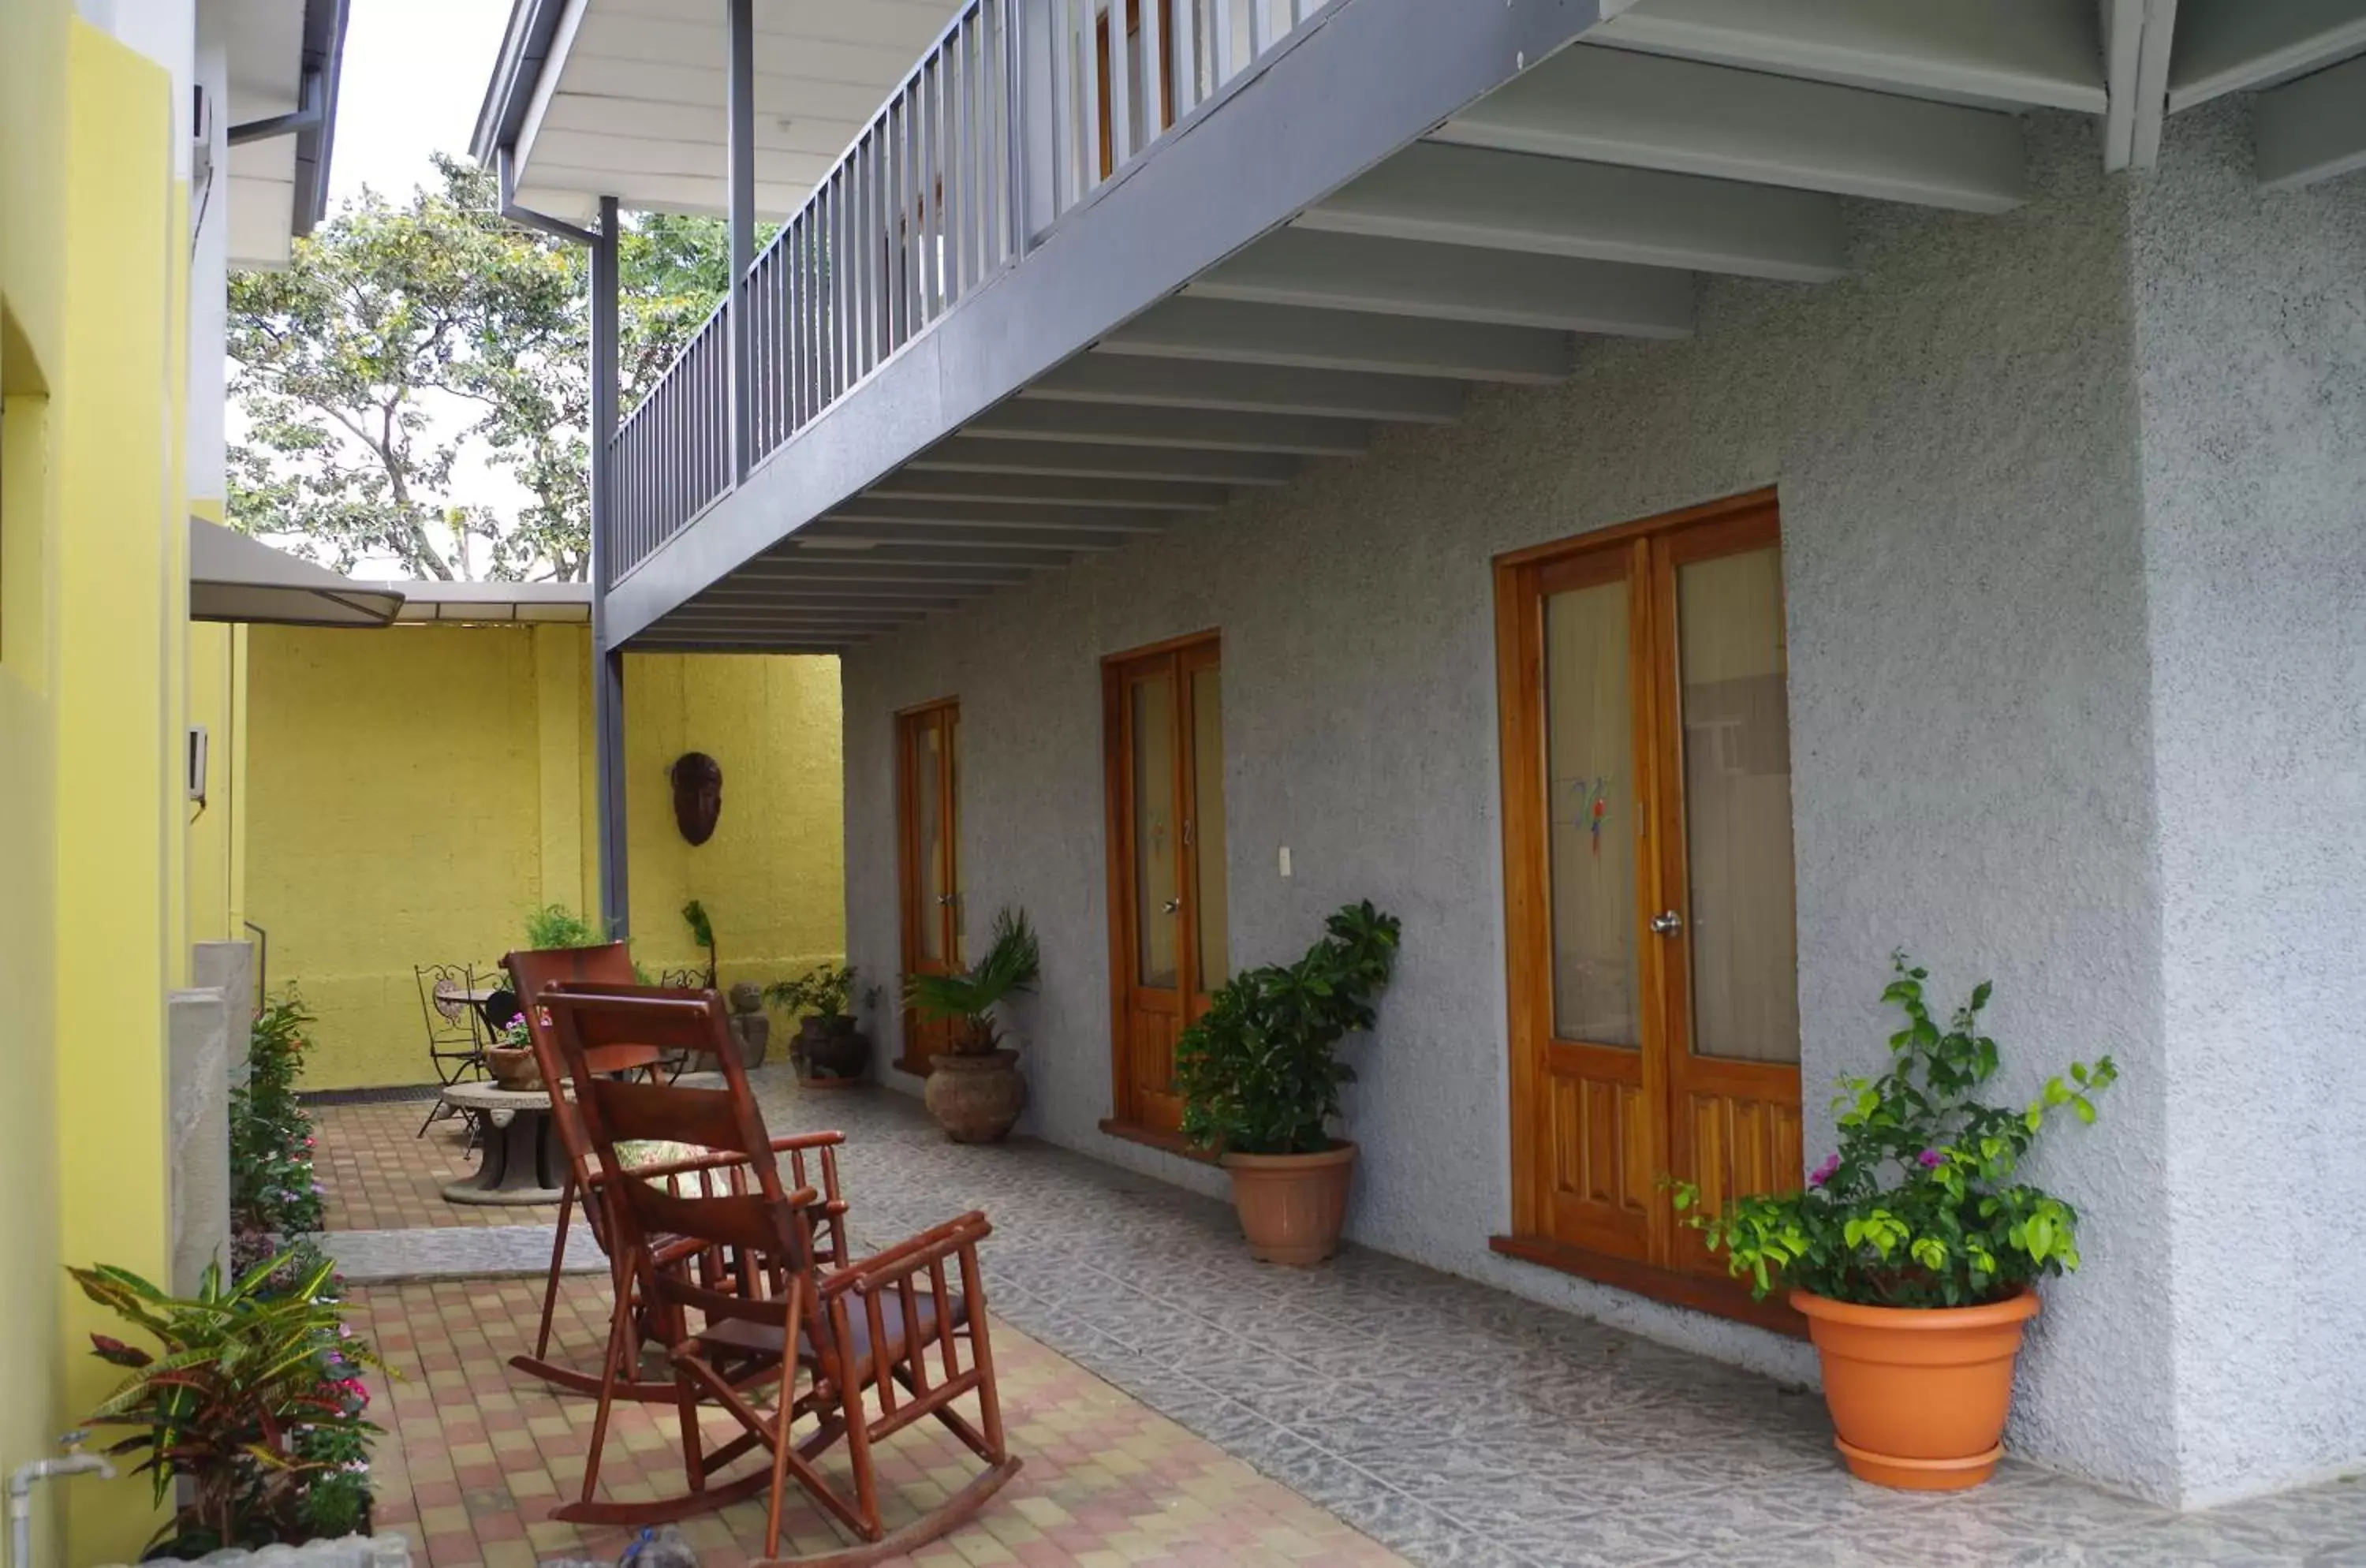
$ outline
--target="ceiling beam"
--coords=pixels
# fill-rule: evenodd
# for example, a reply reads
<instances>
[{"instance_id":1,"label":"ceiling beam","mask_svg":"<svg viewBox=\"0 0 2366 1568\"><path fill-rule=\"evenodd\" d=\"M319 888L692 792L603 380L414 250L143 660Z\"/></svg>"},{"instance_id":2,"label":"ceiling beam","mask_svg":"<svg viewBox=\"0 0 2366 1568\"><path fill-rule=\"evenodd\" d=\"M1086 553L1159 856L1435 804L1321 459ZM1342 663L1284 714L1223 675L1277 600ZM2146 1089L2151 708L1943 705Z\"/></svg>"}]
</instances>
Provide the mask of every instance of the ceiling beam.
<instances>
[{"instance_id":1,"label":"ceiling beam","mask_svg":"<svg viewBox=\"0 0 2366 1568\"><path fill-rule=\"evenodd\" d=\"M1054 402L1012 399L966 426L964 434L1014 440L1038 440L1323 456L1357 456L1369 448L1372 428L1363 422L1300 415L1277 415L1214 410L1179 410L1121 404Z\"/></svg>"},{"instance_id":2,"label":"ceiling beam","mask_svg":"<svg viewBox=\"0 0 2366 1568\"><path fill-rule=\"evenodd\" d=\"M1076 443L1019 442L955 435L911 459L907 468L917 470L1146 479L1166 482L1204 482L1226 485L1276 485L1287 482L1296 471L1297 460L1285 455L1144 447L1118 447Z\"/></svg>"},{"instance_id":3,"label":"ceiling beam","mask_svg":"<svg viewBox=\"0 0 2366 1568\"><path fill-rule=\"evenodd\" d=\"M1102 340L1104 353L1346 371L1539 384L1561 381L1573 368L1573 345L1567 334L1497 325L1182 298L1162 303Z\"/></svg>"},{"instance_id":4,"label":"ceiling beam","mask_svg":"<svg viewBox=\"0 0 2366 1568\"><path fill-rule=\"evenodd\" d=\"M2261 93L2255 108L2252 127L2259 180L2263 189L2293 190L2366 168L2366 57L2360 58Z\"/></svg>"},{"instance_id":5,"label":"ceiling beam","mask_svg":"<svg viewBox=\"0 0 2366 1568\"><path fill-rule=\"evenodd\" d=\"M977 529L1024 527L1112 533L1153 534L1164 531L1173 520L1166 514L1139 508L1101 508L930 499L887 498L867 495L850 500L825 515L840 520L884 523L910 523Z\"/></svg>"},{"instance_id":6,"label":"ceiling beam","mask_svg":"<svg viewBox=\"0 0 2366 1568\"><path fill-rule=\"evenodd\" d=\"M1230 491L1222 485L1098 478L923 471L907 468L878 482L862 499L941 501L1018 504L1042 508L1116 508L1166 511L1218 510L1230 500ZM1103 361L1122 366L1127 361Z\"/></svg>"},{"instance_id":7,"label":"ceiling beam","mask_svg":"<svg viewBox=\"0 0 2366 1568\"><path fill-rule=\"evenodd\" d=\"M1245 412L1291 413L1390 422L1448 423L1460 416L1466 388L1461 381L1206 362L1164 360L1096 352L1078 356L1022 390L1023 398L1054 401L1129 403L1152 407L1231 410Z\"/></svg>"},{"instance_id":8,"label":"ceiling beam","mask_svg":"<svg viewBox=\"0 0 2366 1568\"><path fill-rule=\"evenodd\" d=\"M1986 213L2006 212L2026 201L2025 159L2018 120L1993 111L1675 59L1580 45L1564 51L1482 98L1432 134L1437 141Z\"/></svg>"},{"instance_id":9,"label":"ceiling beam","mask_svg":"<svg viewBox=\"0 0 2366 1568\"><path fill-rule=\"evenodd\" d=\"M728 579L691 602L691 605L734 605L816 609L853 608L857 609L909 610L931 613L958 606L967 596L940 589L928 592L833 592L826 588L802 585L793 588L749 586Z\"/></svg>"},{"instance_id":10,"label":"ceiling beam","mask_svg":"<svg viewBox=\"0 0 2366 1568\"><path fill-rule=\"evenodd\" d=\"M1693 325L1694 279L1684 273L1576 258L1326 232L1310 229L1283 229L1248 247L1186 288L1187 296L1650 338L1689 336Z\"/></svg>"},{"instance_id":11,"label":"ceiling beam","mask_svg":"<svg viewBox=\"0 0 2366 1568\"><path fill-rule=\"evenodd\" d=\"M667 636L663 622L627 642L625 651L631 653L672 653L837 657L849 646L868 638L822 639L801 637L786 640L739 636L719 637L693 635Z\"/></svg>"},{"instance_id":12,"label":"ceiling beam","mask_svg":"<svg viewBox=\"0 0 2366 1568\"><path fill-rule=\"evenodd\" d=\"M981 586L1006 586L1024 581L1041 563L982 565L938 562L921 563L897 558L880 551L852 553L832 559L821 552L801 551L793 558L767 554L739 567L726 582L779 582L801 586L824 583L884 583L896 586L943 588L948 591Z\"/></svg>"},{"instance_id":13,"label":"ceiling beam","mask_svg":"<svg viewBox=\"0 0 2366 1568\"><path fill-rule=\"evenodd\" d=\"M2097 13L2085 0L1651 0L1606 21L1589 36L1596 41L1749 69L1963 102L2011 107L2045 107L2101 115L2106 110Z\"/></svg>"},{"instance_id":14,"label":"ceiling beam","mask_svg":"<svg viewBox=\"0 0 2366 1568\"><path fill-rule=\"evenodd\" d=\"M2170 63L2168 108L2176 113L2231 92L2267 87L2300 77L2366 51L2366 11L2352 0L2181 0L2176 45Z\"/></svg>"},{"instance_id":15,"label":"ceiling beam","mask_svg":"<svg viewBox=\"0 0 2366 1568\"><path fill-rule=\"evenodd\" d=\"M1056 527L1025 527L1015 525L969 526L903 522L869 522L844 518L833 513L811 521L797 534L805 549L820 548L823 541L928 547L986 545L1016 550L1068 553L1113 550L1142 537L1136 531L1110 532Z\"/></svg>"},{"instance_id":16,"label":"ceiling beam","mask_svg":"<svg viewBox=\"0 0 2366 1568\"><path fill-rule=\"evenodd\" d=\"M1810 282L1830 281L1846 270L1845 238L1840 203L1830 195L1536 156L1423 143L1409 147L1296 220L1299 226L1335 232L1470 245L1638 265Z\"/></svg>"}]
</instances>

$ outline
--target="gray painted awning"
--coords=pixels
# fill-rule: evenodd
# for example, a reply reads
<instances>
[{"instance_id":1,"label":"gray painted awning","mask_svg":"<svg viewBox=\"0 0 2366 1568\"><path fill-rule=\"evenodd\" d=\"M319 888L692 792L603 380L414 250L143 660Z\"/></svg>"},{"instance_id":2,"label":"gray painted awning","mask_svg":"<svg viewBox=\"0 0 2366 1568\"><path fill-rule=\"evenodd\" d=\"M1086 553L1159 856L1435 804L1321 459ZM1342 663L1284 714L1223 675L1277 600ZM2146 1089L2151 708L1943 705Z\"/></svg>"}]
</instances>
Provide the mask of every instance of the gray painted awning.
<instances>
[{"instance_id":1,"label":"gray painted awning","mask_svg":"<svg viewBox=\"0 0 2366 1568\"><path fill-rule=\"evenodd\" d=\"M403 602L397 619L402 622L589 624L592 613L591 587L586 582L534 582L417 580L379 585L399 592Z\"/></svg>"},{"instance_id":2,"label":"gray painted awning","mask_svg":"<svg viewBox=\"0 0 2366 1568\"><path fill-rule=\"evenodd\" d=\"M383 626L392 622L404 604L405 595L389 585L357 582L207 520L190 518L189 615L197 621L331 626Z\"/></svg>"}]
</instances>

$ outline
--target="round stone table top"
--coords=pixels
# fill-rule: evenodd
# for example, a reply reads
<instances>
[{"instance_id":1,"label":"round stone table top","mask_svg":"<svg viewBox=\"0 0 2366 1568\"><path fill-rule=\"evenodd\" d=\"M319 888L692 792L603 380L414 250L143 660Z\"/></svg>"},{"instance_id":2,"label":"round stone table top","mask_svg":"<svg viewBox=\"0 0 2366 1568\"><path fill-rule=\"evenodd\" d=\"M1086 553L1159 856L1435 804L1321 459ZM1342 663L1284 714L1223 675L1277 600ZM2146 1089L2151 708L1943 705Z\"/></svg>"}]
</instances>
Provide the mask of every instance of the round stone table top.
<instances>
[{"instance_id":1,"label":"round stone table top","mask_svg":"<svg viewBox=\"0 0 2366 1568\"><path fill-rule=\"evenodd\" d=\"M477 1111L547 1111L551 1099L546 1089L513 1090L502 1088L490 1081L469 1081L448 1086L442 1090L441 1100L465 1110Z\"/></svg>"}]
</instances>

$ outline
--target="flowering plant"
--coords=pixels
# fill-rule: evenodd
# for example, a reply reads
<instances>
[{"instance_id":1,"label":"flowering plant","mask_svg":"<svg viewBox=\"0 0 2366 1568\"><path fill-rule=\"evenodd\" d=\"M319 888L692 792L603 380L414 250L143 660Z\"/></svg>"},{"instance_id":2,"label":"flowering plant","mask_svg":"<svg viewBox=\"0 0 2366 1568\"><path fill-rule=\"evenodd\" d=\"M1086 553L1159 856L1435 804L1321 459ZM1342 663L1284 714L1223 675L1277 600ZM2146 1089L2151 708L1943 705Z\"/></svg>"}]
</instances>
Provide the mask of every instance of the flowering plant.
<instances>
[{"instance_id":1,"label":"flowering plant","mask_svg":"<svg viewBox=\"0 0 2366 1568\"><path fill-rule=\"evenodd\" d=\"M84 1292L153 1338L154 1352L107 1336L92 1336L96 1356L129 1375L89 1417L94 1423L137 1428L107 1451L146 1454L137 1469L151 1475L159 1505L173 1495L177 1480L189 1483L179 1507L147 1555L194 1556L219 1550L338 1537L364 1527L369 1507L366 1451L377 1428L364 1417L370 1398L359 1373L382 1365L373 1350L344 1325L330 1263L290 1255L267 1259L226 1286L218 1266L208 1266L196 1297L174 1299L137 1274L108 1267L68 1270Z\"/></svg>"},{"instance_id":2,"label":"flowering plant","mask_svg":"<svg viewBox=\"0 0 2366 1568\"><path fill-rule=\"evenodd\" d=\"M251 1025L247 1083L231 1091L229 1114L234 1268L245 1269L280 1250L290 1237L323 1229L325 1192L312 1170L316 1136L296 1089L307 1044L304 1029L313 1020L292 987L283 998L269 1002Z\"/></svg>"},{"instance_id":3,"label":"flowering plant","mask_svg":"<svg viewBox=\"0 0 2366 1568\"><path fill-rule=\"evenodd\" d=\"M2066 1107L2083 1124L2096 1117L2090 1096L2116 1079L2112 1059L2074 1064L2022 1109L1988 1105L1972 1096L1999 1071L1999 1047L1978 1029L1992 987L1984 981L1942 1031L1923 998L1928 973L1899 952L1883 1000L1901 1009L1906 1025L1890 1037L1891 1068L1877 1077L1842 1077L1836 1100L1840 1147L1817 1166L1799 1192L1733 1199L1714 1213L1698 1211L1699 1190L1690 1183L1673 1183L1675 1205L1762 1299L1779 1282L1847 1303L1910 1308L1962 1307L1998 1300L2035 1279L2077 1269L2076 1213L2071 1205L2014 1177L2051 1111Z\"/></svg>"}]
</instances>

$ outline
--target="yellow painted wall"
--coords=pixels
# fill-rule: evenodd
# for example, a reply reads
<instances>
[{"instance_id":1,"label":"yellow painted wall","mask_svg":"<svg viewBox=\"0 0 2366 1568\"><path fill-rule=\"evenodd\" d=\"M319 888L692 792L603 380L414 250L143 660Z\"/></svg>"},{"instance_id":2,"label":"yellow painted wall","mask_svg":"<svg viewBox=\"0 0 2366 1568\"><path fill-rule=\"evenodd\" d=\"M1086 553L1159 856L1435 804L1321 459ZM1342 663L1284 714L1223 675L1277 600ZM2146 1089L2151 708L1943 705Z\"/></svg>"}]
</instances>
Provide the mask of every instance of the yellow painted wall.
<instances>
[{"instance_id":1,"label":"yellow painted wall","mask_svg":"<svg viewBox=\"0 0 2366 1568\"><path fill-rule=\"evenodd\" d=\"M522 941L526 910L554 901L589 915L597 898L587 630L580 626L486 626L348 631L255 626L248 633L244 772L245 917L266 930L269 983L297 982L318 1018L307 1081L314 1089L422 1082L428 1077L414 965L438 960L490 966ZM715 922L727 978L774 978L843 953L838 671L828 658L630 658L626 674L631 879L636 955L651 969L690 964L693 952L678 911L686 897L700 897ZM684 844L671 820L665 766L684 749L707 750L724 764L725 806L717 835L698 850Z\"/></svg>"},{"instance_id":2,"label":"yellow painted wall","mask_svg":"<svg viewBox=\"0 0 2366 1568\"><path fill-rule=\"evenodd\" d=\"M188 934L192 942L243 940L244 828L243 756L244 739L244 668L248 627L195 623L189 626L187 682L188 723L204 727L208 736L206 800L188 803L187 881ZM208 506L196 502L193 512L207 516Z\"/></svg>"}]
</instances>

